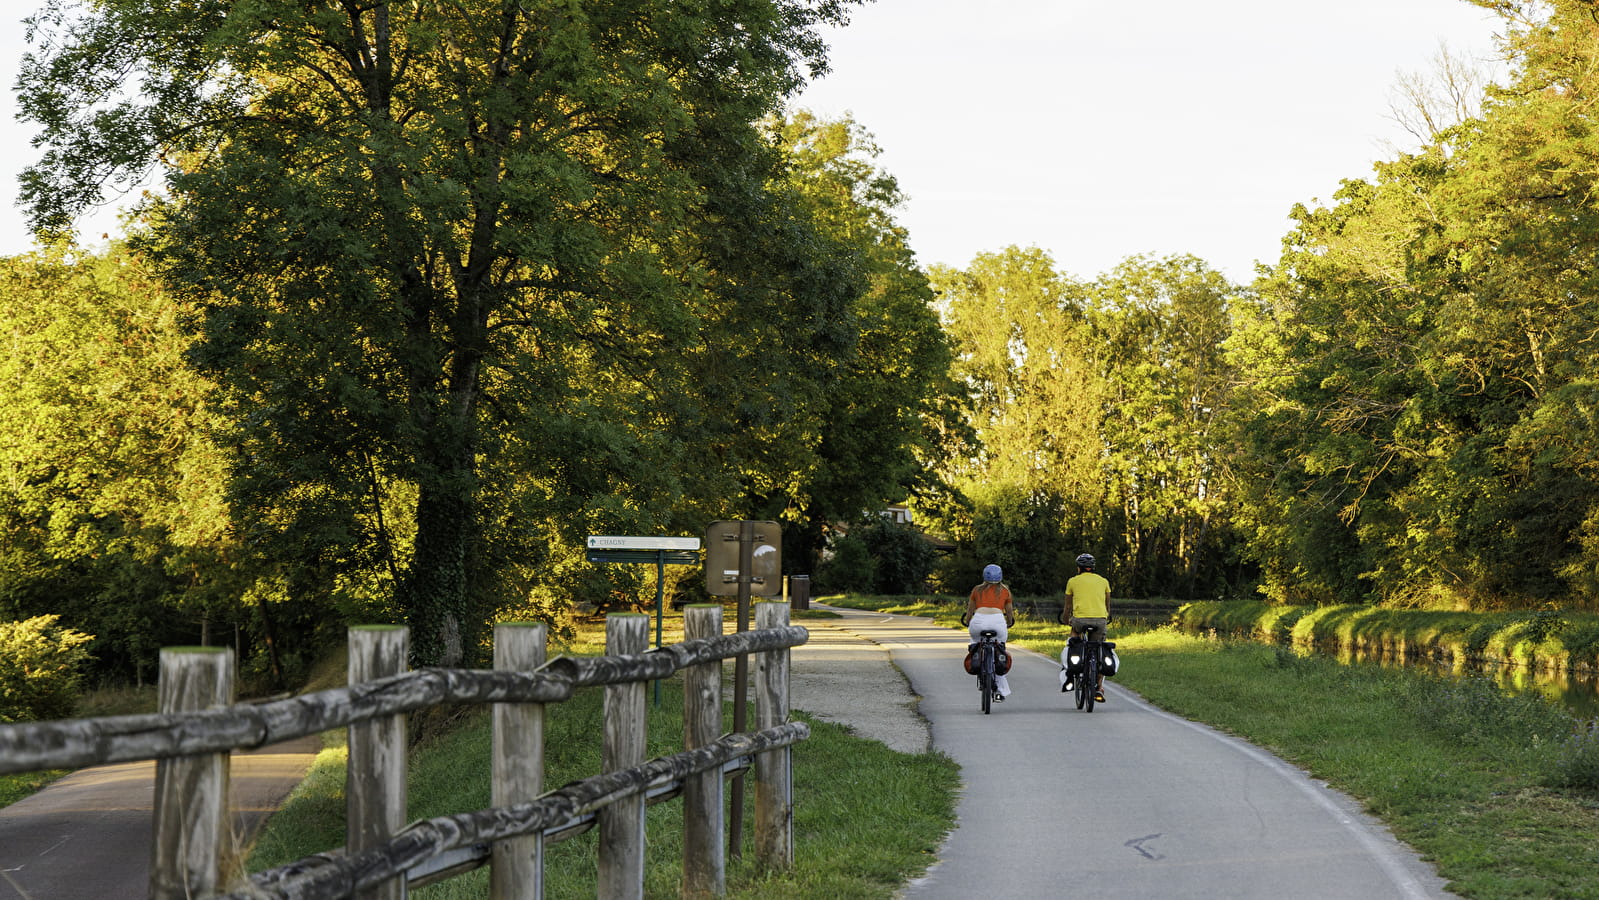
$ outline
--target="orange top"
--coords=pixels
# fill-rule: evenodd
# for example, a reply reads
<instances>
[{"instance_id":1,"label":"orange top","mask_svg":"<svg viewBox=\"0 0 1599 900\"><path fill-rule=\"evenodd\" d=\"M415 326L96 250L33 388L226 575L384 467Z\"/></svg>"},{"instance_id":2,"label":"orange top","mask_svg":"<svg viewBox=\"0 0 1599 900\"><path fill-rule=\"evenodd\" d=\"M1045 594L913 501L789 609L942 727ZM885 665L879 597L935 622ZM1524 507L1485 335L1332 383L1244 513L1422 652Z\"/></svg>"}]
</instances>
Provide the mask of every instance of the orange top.
<instances>
[{"instance_id":1,"label":"orange top","mask_svg":"<svg viewBox=\"0 0 1599 900\"><path fill-rule=\"evenodd\" d=\"M985 582L974 588L971 593L970 599L975 607L979 609L988 608L1003 611L1007 603L1011 601L1011 593L1008 587L998 583L989 583Z\"/></svg>"}]
</instances>

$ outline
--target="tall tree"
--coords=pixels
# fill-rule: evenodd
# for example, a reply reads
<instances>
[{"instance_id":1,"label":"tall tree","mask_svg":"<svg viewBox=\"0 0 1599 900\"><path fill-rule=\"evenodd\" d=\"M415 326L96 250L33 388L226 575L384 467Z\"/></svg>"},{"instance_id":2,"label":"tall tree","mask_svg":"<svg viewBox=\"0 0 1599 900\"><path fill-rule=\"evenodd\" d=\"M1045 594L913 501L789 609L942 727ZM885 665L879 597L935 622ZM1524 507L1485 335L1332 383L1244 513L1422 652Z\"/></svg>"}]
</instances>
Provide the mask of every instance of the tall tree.
<instances>
[{"instance_id":1,"label":"tall tree","mask_svg":"<svg viewBox=\"0 0 1599 900\"><path fill-rule=\"evenodd\" d=\"M237 604L237 552L225 507L222 452L208 439L214 415L207 403L212 386L183 363L190 340L181 327L182 309L122 247L97 255L61 249L0 260L0 332L7 349L0 357L0 577L0 618L60 614L65 625L95 635L93 651L102 678L140 677L162 643L188 643L226 626L255 626Z\"/></svg>"},{"instance_id":2,"label":"tall tree","mask_svg":"<svg viewBox=\"0 0 1599 900\"><path fill-rule=\"evenodd\" d=\"M946 489L932 466L948 450L950 436L958 436L960 394L950 374L952 353L932 305L933 294L908 245L906 233L893 217L904 198L894 178L874 163L879 150L868 133L852 120L822 121L803 111L775 124L774 139L789 160L788 183L822 232L839 245L832 255L854 260L863 284L845 312L854 343L830 355L813 355L807 363L813 372L827 372L826 389L819 394L811 440L814 455L785 499L787 509L779 512L796 524L789 544L795 572L813 572L829 526L855 520L912 496L934 496Z\"/></svg>"},{"instance_id":3,"label":"tall tree","mask_svg":"<svg viewBox=\"0 0 1599 900\"><path fill-rule=\"evenodd\" d=\"M1219 417L1230 400L1233 376L1221 349L1232 330L1231 309L1241 292L1196 257L1131 258L1093 283L1097 306L1094 355L1109 382L1102 429L1112 526L1106 529L1104 555L1116 559L1118 583L1131 592L1190 595L1202 581L1210 586L1219 575L1230 538L1227 489L1221 474Z\"/></svg>"},{"instance_id":4,"label":"tall tree","mask_svg":"<svg viewBox=\"0 0 1599 900\"><path fill-rule=\"evenodd\" d=\"M1266 566L1267 590L1284 598L1491 606L1594 601L1599 488L1591 452L1593 335L1598 332L1599 219L1592 203L1599 140L1588 113L1598 87L1592 72L1599 29L1587 0L1559 0L1549 4L1481 3L1503 14L1513 78L1505 88L1491 89L1480 115L1443 128L1421 149L1378 166L1374 179L1346 182L1327 209L1299 210L1281 262L1261 287L1276 336L1249 338L1248 388L1256 416L1246 415L1242 458L1254 461L1244 516L1255 523L1253 548Z\"/></svg>"},{"instance_id":5,"label":"tall tree","mask_svg":"<svg viewBox=\"0 0 1599 900\"><path fill-rule=\"evenodd\" d=\"M694 345L698 288L739 288L710 264L757 244L742 229L762 215L730 205L736 197L761 197L772 163L754 126L823 61L815 24L842 20L843 0L736 0L711 6L638 0L591 3L387 0L370 3L215 0L178 6L147 0L79 4L56 0L29 23L44 52L28 57L20 80L24 114L42 125L48 153L24 186L38 228L59 229L113 177L165 160L170 198L153 205L148 243L171 287L206 310L196 360L227 387L238 456L236 495L253 539L282 553L310 546L337 571L388 560L394 604L412 626L419 661L453 664L472 654L484 612L474 586L485 579L484 456L506 446L491 424L546 396L574 397L573 375L615 354L615 370L644 373Z\"/></svg>"},{"instance_id":6,"label":"tall tree","mask_svg":"<svg viewBox=\"0 0 1599 900\"><path fill-rule=\"evenodd\" d=\"M1104 523L1103 453L1100 426L1107 385L1096 364L1091 329L1091 298L1084 286L1057 272L1051 258L1040 249L1011 247L997 253L979 254L965 270L935 269L932 278L941 298L943 319L957 354L956 370L971 398L971 424L977 439L977 453L948 460L950 478L974 506L947 524L976 557L955 560L968 577L986 562L999 562L1017 589L1042 592L1064 584L1068 559Z\"/></svg>"}]
</instances>

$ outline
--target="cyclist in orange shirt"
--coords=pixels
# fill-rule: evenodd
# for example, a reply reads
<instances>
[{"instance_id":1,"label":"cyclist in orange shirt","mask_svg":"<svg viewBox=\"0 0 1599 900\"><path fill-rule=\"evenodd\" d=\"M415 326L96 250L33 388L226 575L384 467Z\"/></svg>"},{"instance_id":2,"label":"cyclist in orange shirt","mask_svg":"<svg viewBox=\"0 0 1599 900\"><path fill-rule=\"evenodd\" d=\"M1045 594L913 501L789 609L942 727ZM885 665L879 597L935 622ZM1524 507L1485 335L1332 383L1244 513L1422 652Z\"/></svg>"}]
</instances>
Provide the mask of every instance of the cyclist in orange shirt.
<instances>
[{"instance_id":1,"label":"cyclist in orange shirt","mask_svg":"<svg viewBox=\"0 0 1599 900\"><path fill-rule=\"evenodd\" d=\"M1014 624L1014 611L1011 591L1002 581L1003 574L1000 566L991 563L984 568L982 583L971 590L962 623L968 626L971 639L974 643L980 640L980 631L991 630L997 632L997 641L1002 644L1007 640L1008 626ZM1002 700L1011 694L1006 675L997 675L994 682L999 694L995 699Z\"/></svg>"}]
</instances>

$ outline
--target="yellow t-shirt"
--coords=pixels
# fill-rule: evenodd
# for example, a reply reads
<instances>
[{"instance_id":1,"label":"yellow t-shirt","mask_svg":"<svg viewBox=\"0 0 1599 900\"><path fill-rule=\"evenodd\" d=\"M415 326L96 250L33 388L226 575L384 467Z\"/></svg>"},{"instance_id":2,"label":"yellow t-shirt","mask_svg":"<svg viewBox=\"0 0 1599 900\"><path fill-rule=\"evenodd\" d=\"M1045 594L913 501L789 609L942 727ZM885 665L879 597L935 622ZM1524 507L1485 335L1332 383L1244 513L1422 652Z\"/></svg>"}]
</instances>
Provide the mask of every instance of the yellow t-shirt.
<instances>
[{"instance_id":1,"label":"yellow t-shirt","mask_svg":"<svg viewBox=\"0 0 1599 900\"><path fill-rule=\"evenodd\" d=\"M1109 618L1108 603L1110 592L1110 585L1106 579L1094 572L1082 572L1070 579L1066 586L1067 609L1071 617L1082 618Z\"/></svg>"}]
</instances>

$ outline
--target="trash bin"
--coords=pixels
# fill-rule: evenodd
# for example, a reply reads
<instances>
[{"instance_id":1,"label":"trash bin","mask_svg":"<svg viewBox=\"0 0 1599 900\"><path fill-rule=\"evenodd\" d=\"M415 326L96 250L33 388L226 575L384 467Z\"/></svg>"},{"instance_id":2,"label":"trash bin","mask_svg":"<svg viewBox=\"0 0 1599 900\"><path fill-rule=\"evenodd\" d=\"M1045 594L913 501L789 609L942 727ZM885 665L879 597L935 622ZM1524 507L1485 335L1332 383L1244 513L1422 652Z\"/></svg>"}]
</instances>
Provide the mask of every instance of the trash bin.
<instances>
[{"instance_id":1,"label":"trash bin","mask_svg":"<svg viewBox=\"0 0 1599 900\"><path fill-rule=\"evenodd\" d=\"M791 575L789 579L790 605L792 610L808 610L810 606L810 575Z\"/></svg>"}]
</instances>

